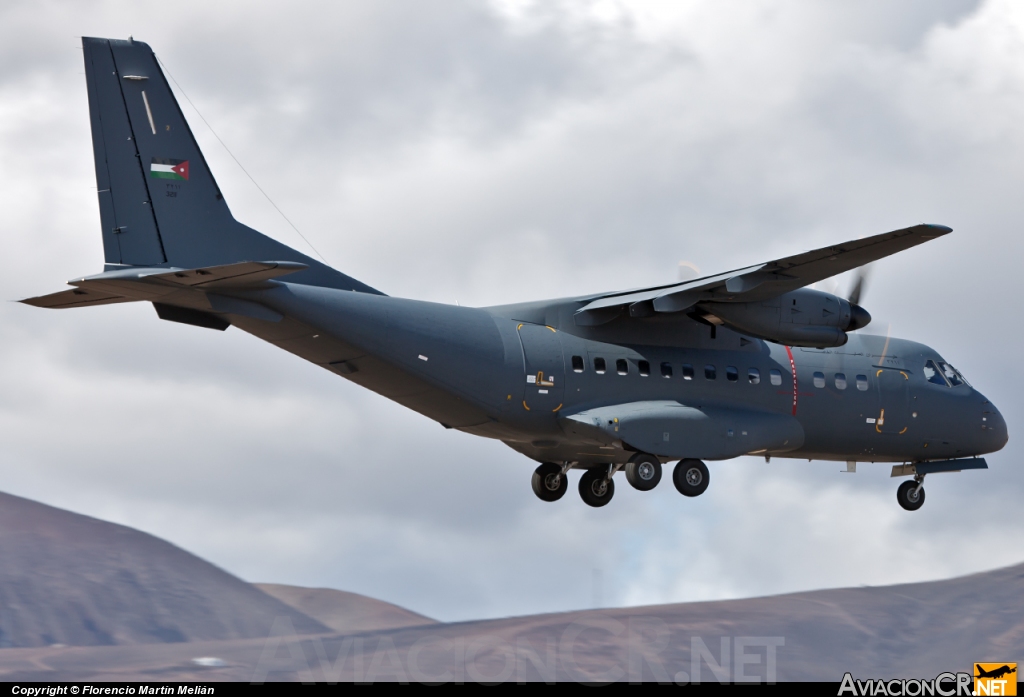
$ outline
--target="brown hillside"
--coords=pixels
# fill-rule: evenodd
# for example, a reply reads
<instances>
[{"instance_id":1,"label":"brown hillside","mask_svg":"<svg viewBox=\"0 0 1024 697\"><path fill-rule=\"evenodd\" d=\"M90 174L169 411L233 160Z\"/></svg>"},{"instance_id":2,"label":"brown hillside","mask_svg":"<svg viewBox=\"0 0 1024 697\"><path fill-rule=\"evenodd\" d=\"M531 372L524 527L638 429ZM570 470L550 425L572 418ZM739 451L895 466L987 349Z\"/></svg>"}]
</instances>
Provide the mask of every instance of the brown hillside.
<instances>
[{"instance_id":1,"label":"brown hillside","mask_svg":"<svg viewBox=\"0 0 1024 697\"><path fill-rule=\"evenodd\" d=\"M165 541L130 528L87 517L0 492L0 647L33 647L54 645L107 645L266 637L276 617L288 617L299 633L329 632L326 627L238 578Z\"/></svg>"},{"instance_id":2,"label":"brown hillside","mask_svg":"<svg viewBox=\"0 0 1024 697\"><path fill-rule=\"evenodd\" d=\"M254 584L261 590L310 617L315 619L335 631L345 633L437 624L437 621L393 604L354 593L325 588L309 588L278 584Z\"/></svg>"}]
</instances>

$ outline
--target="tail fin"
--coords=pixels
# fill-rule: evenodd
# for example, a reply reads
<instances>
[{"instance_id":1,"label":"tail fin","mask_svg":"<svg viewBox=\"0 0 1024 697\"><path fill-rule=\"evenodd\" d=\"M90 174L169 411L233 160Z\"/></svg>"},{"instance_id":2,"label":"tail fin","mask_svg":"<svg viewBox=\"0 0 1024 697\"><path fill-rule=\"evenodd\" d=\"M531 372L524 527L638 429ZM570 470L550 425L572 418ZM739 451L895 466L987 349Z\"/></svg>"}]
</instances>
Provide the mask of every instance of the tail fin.
<instances>
[{"instance_id":1,"label":"tail fin","mask_svg":"<svg viewBox=\"0 0 1024 697\"><path fill-rule=\"evenodd\" d=\"M194 268L248 261L287 261L305 264L309 268L293 275L288 281L379 294L375 290L234 220L150 47L142 42L83 37L85 61L105 258L107 265Z\"/></svg>"}]
</instances>

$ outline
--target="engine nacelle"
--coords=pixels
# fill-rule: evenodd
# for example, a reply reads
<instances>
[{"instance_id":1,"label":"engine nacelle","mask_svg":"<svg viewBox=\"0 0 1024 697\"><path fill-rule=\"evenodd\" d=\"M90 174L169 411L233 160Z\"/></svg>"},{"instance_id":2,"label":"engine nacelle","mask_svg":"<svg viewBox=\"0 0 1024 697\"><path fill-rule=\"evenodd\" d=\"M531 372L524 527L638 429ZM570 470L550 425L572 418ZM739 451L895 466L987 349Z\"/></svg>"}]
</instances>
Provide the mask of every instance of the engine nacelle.
<instances>
[{"instance_id":1,"label":"engine nacelle","mask_svg":"<svg viewBox=\"0 0 1024 697\"><path fill-rule=\"evenodd\" d=\"M818 348L839 347L848 341L847 332L862 328L870 322L870 315L861 307L829 293L804 288L761 302L738 303L722 302L704 302L698 306L712 321L717 320L736 331L781 344Z\"/></svg>"}]
</instances>

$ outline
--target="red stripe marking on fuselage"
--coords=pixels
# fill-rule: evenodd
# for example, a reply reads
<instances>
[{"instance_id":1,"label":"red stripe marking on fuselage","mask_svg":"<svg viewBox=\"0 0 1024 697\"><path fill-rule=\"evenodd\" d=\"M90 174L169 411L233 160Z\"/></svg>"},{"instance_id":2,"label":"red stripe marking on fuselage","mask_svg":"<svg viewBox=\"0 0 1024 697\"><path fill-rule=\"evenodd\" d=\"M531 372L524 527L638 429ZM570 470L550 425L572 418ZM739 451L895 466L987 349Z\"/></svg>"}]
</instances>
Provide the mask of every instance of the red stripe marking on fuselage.
<instances>
[{"instance_id":1,"label":"red stripe marking on fuselage","mask_svg":"<svg viewBox=\"0 0 1024 697\"><path fill-rule=\"evenodd\" d=\"M798 397L798 391L797 376L793 354L790 346L785 346L790 363L791 369L793 388L793 395L792 414L794 417L797 413Z\"/></svg>"}]
</instances>

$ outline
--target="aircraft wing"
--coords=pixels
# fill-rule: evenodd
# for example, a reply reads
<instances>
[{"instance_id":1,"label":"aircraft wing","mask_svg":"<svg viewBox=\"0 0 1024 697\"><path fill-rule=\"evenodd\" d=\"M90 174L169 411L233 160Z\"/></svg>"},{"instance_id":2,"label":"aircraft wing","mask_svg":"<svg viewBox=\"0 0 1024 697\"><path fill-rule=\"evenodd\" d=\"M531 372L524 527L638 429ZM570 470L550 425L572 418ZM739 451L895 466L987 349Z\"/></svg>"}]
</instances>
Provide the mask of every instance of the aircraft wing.
<instances>
[{"instance_id":1,"label":"aircraft wing","mask_svg":"<svg viewBox=\"0 0 1024 697\"><path fill-rule=\"evenodd\" d=\"M589 326L603 324L612 320L628 308L629 314L636 317L684 311L701 301L730 302L757 302L772 298L869 263L951 232L951 228L939 225L921 224L915 226L843 243L711 276L674 284L588 297L585 305L575 313L576 325Z\"/></svg>"}]
</instances>

